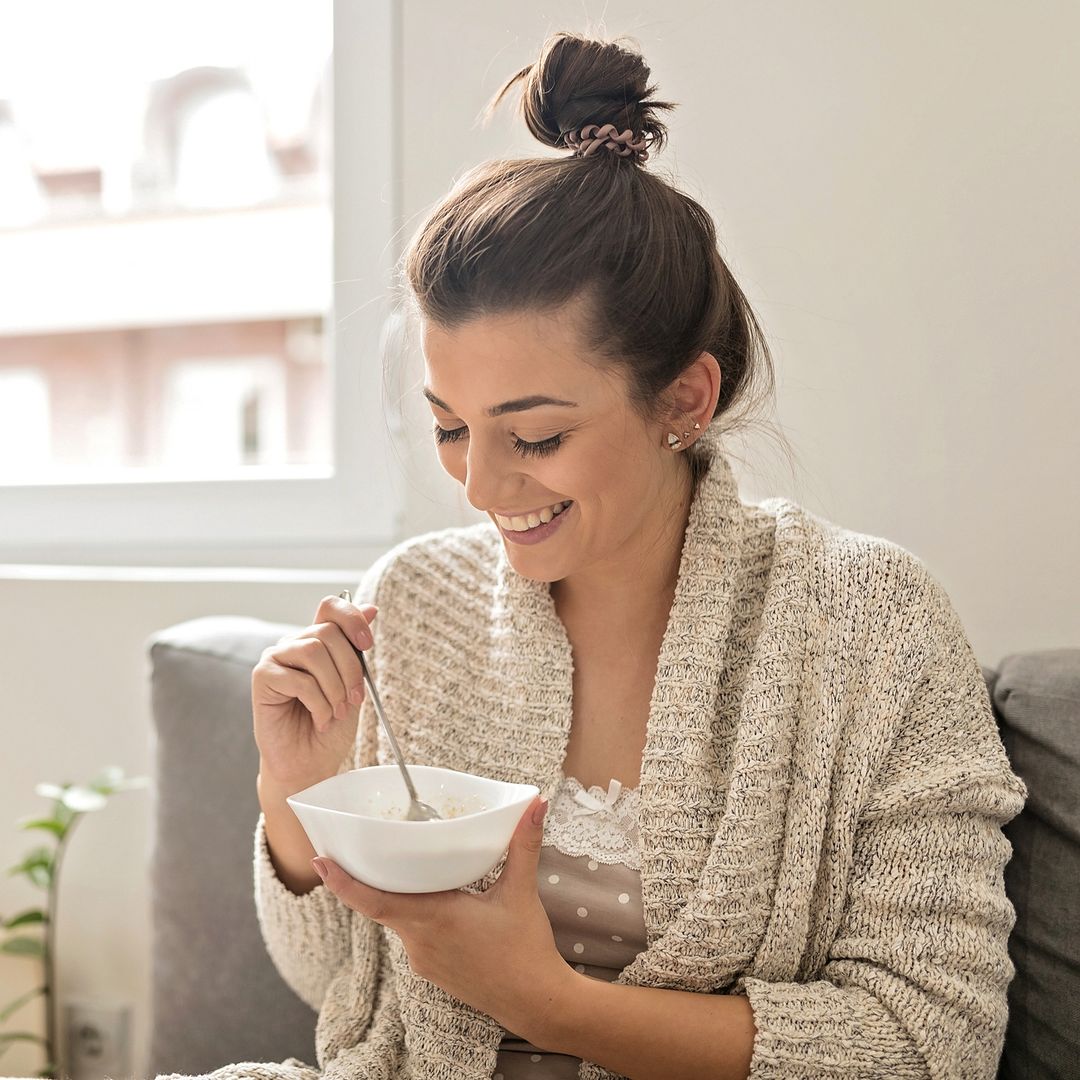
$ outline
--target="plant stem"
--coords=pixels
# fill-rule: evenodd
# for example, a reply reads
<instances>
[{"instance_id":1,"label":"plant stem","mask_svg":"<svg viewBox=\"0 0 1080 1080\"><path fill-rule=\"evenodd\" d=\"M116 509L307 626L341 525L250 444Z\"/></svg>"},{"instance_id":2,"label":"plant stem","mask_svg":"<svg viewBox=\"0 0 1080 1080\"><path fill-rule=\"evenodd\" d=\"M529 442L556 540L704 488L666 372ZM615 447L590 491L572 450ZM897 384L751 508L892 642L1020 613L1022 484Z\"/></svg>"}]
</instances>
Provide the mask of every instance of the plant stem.
<instances>
[{"instance_id":1,"label":"plant stem","mask_svg":"<svg viewBox=\"0 0 1080 1080\"><path fill-rule=\"evenodd\" d=\"M44 964L45 972L45 992L47 1062L53 1065L53 1076L64 1073L59 1055L55 995L55 976L54 949L56 933L59 886L59 873L62 854L72 830L82 815L76 814L59 840L53 862L49 886Z\"/></svg>"}]
</instances>

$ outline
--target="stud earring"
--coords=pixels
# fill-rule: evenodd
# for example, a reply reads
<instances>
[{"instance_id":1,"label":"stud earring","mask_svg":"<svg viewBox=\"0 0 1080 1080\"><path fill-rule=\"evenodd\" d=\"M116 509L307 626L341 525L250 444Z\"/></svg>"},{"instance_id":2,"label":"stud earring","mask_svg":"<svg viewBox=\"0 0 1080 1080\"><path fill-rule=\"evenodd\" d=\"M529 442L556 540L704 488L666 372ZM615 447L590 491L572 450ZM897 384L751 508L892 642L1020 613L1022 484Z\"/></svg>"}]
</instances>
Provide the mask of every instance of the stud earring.
<instances>
[{"instance_id":1,"label":"stud earring","mask_svg":"<svg viewBox=\"0 0 1080 1080\"><path fill-rule=\"evenodd\" d=\"M682 433L683 438L681 440L675 432L670 432L667 437L668 444L669 448L675 450L679 448L683 445L683 440L689 439L690 434L689 430ZM693 430L700 430L700 422L695 422L693 426Z\"/></svg>"}]
</instances>

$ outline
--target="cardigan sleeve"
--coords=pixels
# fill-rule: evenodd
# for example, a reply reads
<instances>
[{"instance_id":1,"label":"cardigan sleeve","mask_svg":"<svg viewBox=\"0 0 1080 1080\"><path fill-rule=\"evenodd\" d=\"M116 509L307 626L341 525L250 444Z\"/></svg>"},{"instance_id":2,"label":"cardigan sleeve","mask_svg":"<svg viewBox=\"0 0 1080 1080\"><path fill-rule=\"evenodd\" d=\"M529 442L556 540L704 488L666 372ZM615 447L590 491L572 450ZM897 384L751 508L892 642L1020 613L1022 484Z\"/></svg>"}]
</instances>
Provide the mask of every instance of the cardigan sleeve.
<instances>
[{"instance_id":1,"label":"cardigan sleeve","mask_svg":"<svg viewBox=\"0 0 1080 1080\"><path fill-rule=\"evenodd\" d=\"M268 954L285 983L313 1010L321 1011L328 987L346 963L352 959L354 921L371 922L342 903L326 886L321 884L304 894L296 895L281 881L271 860L265 829L265 814L260 813L254 835L254 894L257 919ZM377 735L372 729L376 718L366 696L361 708L357 742L352 757L344 760L338 773L376 763ZM378 588L393 551L378 558L363 575L352 600L358 606L377 602ZM375 645L364 652L373 681L377 679L376 658L379 636L377 621L374 630ZM373 980L378 957L369 957L364 969ZM369 926L363 939L369 946L374 939ZM374 983L365 989L374 997Z\"/></svg>"},{"instance_id":2,"label":"cardigan sleeve","mask_svg":"<svg viewBox=\"0 0 1080 1080\"><path fill-rule=\"evenodd\" d=\"M320 1010L329 983L349 957L351 941L350 926L351 910L322 884L301 895L294 894L279 878L271 860L265 834L265 815L260 813L255 832L255 907L260 928L269 956L284 981L313 1010Z\"/></svg>"},{"instance_id":3,"label":"cardigan sleeve","mask_svg":"<svg viewBox=\"0 0 1080 1080\"><path fill-rule=\"evenodd\" d=\"M825 961L811 982L775 983L744 975L735 985L750 1001L757 1026L749 1080L820 1080L825 1077L991 1079L996 1076L1007 1016L1006 990L1014 972L1006 947L1016 914L1004 890L1003 871L1012 850L1000 827L1020 811L1027 791L1008 766L979 664L942 586L929 582L934 608L933 645L857 823L844 912Z\"/></svg>"}]
</instances>

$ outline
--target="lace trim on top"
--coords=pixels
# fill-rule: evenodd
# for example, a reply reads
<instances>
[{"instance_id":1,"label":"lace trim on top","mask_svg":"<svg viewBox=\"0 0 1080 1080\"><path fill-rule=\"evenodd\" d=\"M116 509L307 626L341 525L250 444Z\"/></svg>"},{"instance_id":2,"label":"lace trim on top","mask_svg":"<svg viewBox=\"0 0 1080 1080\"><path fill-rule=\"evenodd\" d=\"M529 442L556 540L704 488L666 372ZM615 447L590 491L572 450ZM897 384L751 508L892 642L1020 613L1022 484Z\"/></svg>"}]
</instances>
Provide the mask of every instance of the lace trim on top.
<instances>
[{"instance_id":1,"label":"lace trim on top","mask_svg":"<svg viewBox=\"0 0 1080 1080\"><path fill-rule=\"evenodd\" d=\"M564 775L552 799L545 822L543 843L571 856L586 856L606 864L622 864L636 870L641 870L640 840L637 819L638 807L638 788L626 788L616 778L611 780L606 792L597 784L587 789L574 777Z\"/></svg>"}]
</instances>

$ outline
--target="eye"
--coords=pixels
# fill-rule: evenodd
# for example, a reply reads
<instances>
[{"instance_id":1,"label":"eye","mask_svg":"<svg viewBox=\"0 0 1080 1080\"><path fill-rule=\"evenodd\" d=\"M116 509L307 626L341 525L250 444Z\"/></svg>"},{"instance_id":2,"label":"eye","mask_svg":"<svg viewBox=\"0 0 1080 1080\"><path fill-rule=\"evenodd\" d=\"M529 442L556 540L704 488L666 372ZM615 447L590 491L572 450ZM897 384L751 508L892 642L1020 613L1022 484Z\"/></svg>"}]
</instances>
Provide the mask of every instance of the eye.
<instances>
[{"instance_id":1,"label":"eye","mask_svg":"<svg viewBox=\"0 0 1080 1080\"><path fill-rule=\"evenodd\" d=\"M560 434L538 442L530 442L524 441L514 436L515 449L524 456L545 456L555 452L563 442L563 435Z\"/></svg>"},{"instance_id":2,"label":"eye","mask_svg":"<svg viewBox=\"0 0 1080 1080\"><path fill-rule=\"evenodd\" d=\"M437 424L433 427L437 444L446 444L456 442L467 429L464 426L456 429L444 429Z\"/></svg>"},{"instance_id":3,"label":"eye","mask_svg":"<svg viewBox=\"0 0 1080 1080\"><path fill-rule=\"evenodd\" d=\"M514 449L523 456L545 456L555 452L563 442L564 435L560 433L550 438L536 442L528 442L514 436ZM468 429L464 426L454 429L444 429L436 423L433 429L436 441L439 445L457 442Z\"/></svg>"}]
</instances>

